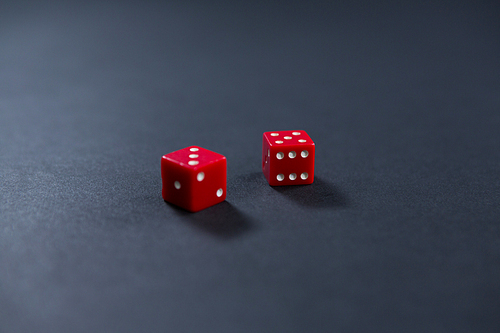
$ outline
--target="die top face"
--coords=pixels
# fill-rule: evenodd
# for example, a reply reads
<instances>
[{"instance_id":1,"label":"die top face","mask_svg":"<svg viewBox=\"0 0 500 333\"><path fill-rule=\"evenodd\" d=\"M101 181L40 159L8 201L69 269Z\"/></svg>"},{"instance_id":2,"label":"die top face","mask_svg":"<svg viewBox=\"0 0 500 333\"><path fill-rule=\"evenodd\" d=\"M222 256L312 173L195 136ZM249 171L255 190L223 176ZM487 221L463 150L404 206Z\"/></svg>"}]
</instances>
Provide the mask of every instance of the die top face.
<instances>
[{"instance_id":1,"label":"die top face","mask_svg":"<svg viewBox=\"0 0 500 333\"><path fill-rule=\"evenodd\" d=\"M165 155L162 158L167 160L178 165L189 169L196 170L204 167L210 164L227 159L222 155L198 146L191 146Z\"/></svg>"},{"instance_id":2,"label":"die top face","mask_svg":"<svg viewBox=\"0 0 500 333\"><path fill-rule=\"evenodd\" d=\"M270 147L287 146L314 145L314 143L307 133L302 130L296 130L294 131L280 131L264 132L264 136L266 139Z\"/></svg>"}]
</instances>

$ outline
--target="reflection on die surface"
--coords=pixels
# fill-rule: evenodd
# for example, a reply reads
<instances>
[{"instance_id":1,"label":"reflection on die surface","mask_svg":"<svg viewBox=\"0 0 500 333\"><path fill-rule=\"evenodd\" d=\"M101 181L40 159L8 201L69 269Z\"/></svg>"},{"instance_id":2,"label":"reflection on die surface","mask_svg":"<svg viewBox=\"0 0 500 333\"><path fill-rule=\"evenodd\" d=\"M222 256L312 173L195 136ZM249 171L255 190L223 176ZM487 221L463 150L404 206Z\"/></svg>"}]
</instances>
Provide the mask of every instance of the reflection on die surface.
<instances>
[{"instance_id":1,"label":"reflection on die surface","mask_svg":"<svg viewBox=\"0 0 500 333\"><path fill-rule=\"evenodd\" d=\"M279 131L265 132L263 135L262 158L262 170L268 182L271 186L291 185L302 185L314 183L314 168L315 144L306 132L301 130L293 131Z\"/></svg>"},{"instance_id":2,"label":"reflection on die surface","mask_svg":"<svg viewBox=\"0 0 500 333\"><path fill-rule=\"evenodd\" d=\"M192 212L196 212L221 202L225 200L226 196L227 178L227 164L225 156L211 151L198 146L191 146L186 148L164 155L161 160L162 194L164 200Z\"/></svg>"}]
</instances>

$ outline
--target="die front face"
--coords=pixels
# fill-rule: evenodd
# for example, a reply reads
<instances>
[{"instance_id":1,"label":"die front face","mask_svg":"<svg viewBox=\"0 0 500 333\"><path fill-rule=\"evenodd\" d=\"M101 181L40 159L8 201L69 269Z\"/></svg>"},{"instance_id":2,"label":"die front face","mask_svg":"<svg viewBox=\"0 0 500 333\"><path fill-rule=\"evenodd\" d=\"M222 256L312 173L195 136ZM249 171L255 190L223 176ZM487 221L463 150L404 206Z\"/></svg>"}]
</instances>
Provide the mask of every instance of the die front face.
<instances>
[{"instance_id":1,"label":"die front face","mask_svg":"<svg viewBox=\"0 0 500 333\"><path fill-rule=\"evenodd\" d=\"M299 131L283 131L265 132L263 135L262 166L263 172L268 182L271 186L292 185L300 185L311 184L314 179L314 169L315 147L314 143L305 131L297 130Z\"/></svg>"},{"instance_id":2,"label":"die front face","mask_svg":"<svg viewBox=\"0 0 500 333\"><path fill-rule=\"evenodd\" d=\"M161 162L162 188L162 195L164 200L192 212L196 212L226 200L227 166L226 158L222 155L197 146L192 146L171 153L163 156Z\"/></svg>"}]
</instances>

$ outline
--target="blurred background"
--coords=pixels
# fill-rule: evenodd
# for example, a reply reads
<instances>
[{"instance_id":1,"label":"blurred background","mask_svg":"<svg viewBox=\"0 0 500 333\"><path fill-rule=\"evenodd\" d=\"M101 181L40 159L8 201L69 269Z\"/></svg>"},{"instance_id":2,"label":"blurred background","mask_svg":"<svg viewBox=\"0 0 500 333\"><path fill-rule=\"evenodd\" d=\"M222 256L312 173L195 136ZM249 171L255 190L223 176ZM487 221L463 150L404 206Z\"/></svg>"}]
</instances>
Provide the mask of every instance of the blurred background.
<instances>
[{"instance_id":1,"label":"blurred background","mask_svg":"<svg viewBox=\"0 0 500 333\"><path fill-rule=\"evenodd\" d=\"M416 3L354 1L344 2L312 1L169 1L47 1L4 1L0 3L0 332L176 331L229 332L355 332L359 331L452 332L499 332L500 323L500 5L494 1L423 1ZM196 144L228 157L228 201L193 215L164 203L161 197L160 156ZM262 132L272 130L305 130L316 143L316 180L312 186L269 188L260 170Z\"/></svg>"}]
</instances>

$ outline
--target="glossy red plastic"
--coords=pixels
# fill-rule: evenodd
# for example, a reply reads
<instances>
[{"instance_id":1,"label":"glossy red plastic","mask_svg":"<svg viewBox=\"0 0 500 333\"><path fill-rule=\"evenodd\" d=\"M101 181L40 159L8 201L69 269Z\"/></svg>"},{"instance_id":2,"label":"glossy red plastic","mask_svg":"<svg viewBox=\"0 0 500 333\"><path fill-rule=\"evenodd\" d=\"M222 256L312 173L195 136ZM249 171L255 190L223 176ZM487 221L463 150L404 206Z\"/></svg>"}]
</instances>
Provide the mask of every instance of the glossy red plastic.
<instances>
[{"instance_id":1,"label":"glossy red plastic","mask_svg":"<svg viewBox=\"0 0 500 333\"><path fill-rule=\"evenodd\" d=\"M294 131L281 131L265 132L263 135L262 158L262 166L263 172L268 182L271 186L294 185L303 185L313 183L314 177L315 144L306 132L301 130Z\"/></svg>"},{"instance_id":2,"label":"glossy red plastic","mask_svg":"<svg viewBox=\"0 0 500 333\"><path fill-rule=\"evenodd\" d=\"M225 200L226 196L227 174L227 164L225 156L197 146L192 146L164 155L161 160L162 194L164 200L192 212L196 212L221 202Z\"/></svg>"}]
</instances>

